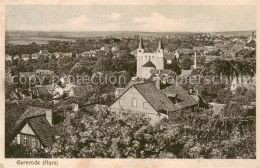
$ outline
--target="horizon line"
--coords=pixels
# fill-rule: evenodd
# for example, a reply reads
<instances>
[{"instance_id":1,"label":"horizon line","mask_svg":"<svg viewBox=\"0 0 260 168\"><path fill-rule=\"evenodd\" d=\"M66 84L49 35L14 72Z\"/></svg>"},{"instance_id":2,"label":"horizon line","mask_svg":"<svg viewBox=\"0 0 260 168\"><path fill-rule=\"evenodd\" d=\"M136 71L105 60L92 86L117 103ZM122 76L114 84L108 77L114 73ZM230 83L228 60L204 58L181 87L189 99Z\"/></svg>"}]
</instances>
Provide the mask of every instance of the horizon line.
<instances>
[{"instance_id":1,"label":"horizon line","mask_svg":"<svg viewBox=\"0 0 260 168\"><path fill-rule=\"evenodd\" d=\"M5 32L10 31L22 31L27 32L25 31L30 32L131 32L148 33L215 33L232 32L246 32L255 31L256 33L256 30L234 30L218 31L153 31L151 32L147 31L127 30L121 30L123 31L117 30L116 31L110 30L106 30L94 31L96 30L90 31L75 31L77 30L69 31L70 30L66 31L60 31L52 30L54 31L47 30L43 31L35 30L5 30Z\"/></svg>"}]
</instances>

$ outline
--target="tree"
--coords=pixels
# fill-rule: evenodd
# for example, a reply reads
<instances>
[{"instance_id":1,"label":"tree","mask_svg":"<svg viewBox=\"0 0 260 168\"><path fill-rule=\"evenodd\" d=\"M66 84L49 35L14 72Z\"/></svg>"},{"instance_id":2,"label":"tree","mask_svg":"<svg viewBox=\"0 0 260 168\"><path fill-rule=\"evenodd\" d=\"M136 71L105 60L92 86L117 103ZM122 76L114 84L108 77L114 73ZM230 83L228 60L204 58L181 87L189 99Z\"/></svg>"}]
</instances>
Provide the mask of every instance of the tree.
<instances>
[{"instance_id":1,"label":"tree","mask_svg":"<svg viewBox=\"0 0 260 168\"><path fill-rule=\"evenodd\" d=\"M181 60L181 64L180 64L182 69L187 70L191 69L191 66L194 65L192 58L189 56L183 56Z\"/></svg>"},{"instance_id":2,"label":"tree","mask_svg":"<svg viewBox=\"0 0 260 168\"><path fill-rule=\"evenodd\" d=\"M180 75L181 74L181 70L179 66L176 58L173 58L173 59L171 63L171 67L173 71Z\"/></svg>"}]
</instances>

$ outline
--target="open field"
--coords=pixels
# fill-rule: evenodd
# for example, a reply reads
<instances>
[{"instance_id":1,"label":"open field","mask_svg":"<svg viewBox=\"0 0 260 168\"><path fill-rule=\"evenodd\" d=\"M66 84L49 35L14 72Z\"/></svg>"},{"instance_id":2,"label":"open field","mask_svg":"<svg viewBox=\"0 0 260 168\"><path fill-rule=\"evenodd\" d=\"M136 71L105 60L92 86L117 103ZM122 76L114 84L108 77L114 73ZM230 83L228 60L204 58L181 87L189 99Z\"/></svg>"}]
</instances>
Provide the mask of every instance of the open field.
<instances>
[{"instance_id":1,"label":"open field","mask_svg":"<svg viewBox=\"0 0 260 168\"><path fill-rule=\"evenodd\" d=\"M197 34L199 33L194 32L191 33L187 32L158 32L160 33L154 32L146 32L124 31L111 31L97 32L99 31L93 32L46 32L26 31L7 31L6 34L6 44L23 45L29 44L33 42L37 43L38 44L47 44L49 40L50 42L51 40L60 41L75 41L76 39L94 37L106 37L110 36L121 37L132 37L136 35L145 36L156 36L160 37L165 36L176 36L180 35ZM213 35L233 36L246 35L244 36L251 35L252 31L236 31L234 32L209 32ZM206 32L199 32L202 33L208 33Z\"/></svg>"}]
</instances>

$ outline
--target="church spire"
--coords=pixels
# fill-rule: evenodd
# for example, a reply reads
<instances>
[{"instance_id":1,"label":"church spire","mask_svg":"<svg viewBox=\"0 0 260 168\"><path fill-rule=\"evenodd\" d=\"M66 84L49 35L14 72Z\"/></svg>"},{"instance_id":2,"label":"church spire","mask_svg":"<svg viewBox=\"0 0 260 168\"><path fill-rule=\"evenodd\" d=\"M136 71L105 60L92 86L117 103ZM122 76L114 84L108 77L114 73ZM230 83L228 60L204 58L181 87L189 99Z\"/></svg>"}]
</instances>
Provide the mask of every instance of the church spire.
<instances>
[{"instance_id":1,"label":"church spire","mask_svg":"<svg viewBox=\"0 0 260 168\"><path fill-rule=\"evenodd\" d=\"M141 37L140 40L138 49L144 49L144 47L143 42Z\"/></svg>"},{"instance_id":2,"label":"church spire","mask_svg":"<svg viewBox=\"0 0 260 168\"><path fill-rule=\"evenodd\" d=\"M158 47L158 49L164 49L162 42L162 40L160 39Z\"/></svg>"}]
</instances>

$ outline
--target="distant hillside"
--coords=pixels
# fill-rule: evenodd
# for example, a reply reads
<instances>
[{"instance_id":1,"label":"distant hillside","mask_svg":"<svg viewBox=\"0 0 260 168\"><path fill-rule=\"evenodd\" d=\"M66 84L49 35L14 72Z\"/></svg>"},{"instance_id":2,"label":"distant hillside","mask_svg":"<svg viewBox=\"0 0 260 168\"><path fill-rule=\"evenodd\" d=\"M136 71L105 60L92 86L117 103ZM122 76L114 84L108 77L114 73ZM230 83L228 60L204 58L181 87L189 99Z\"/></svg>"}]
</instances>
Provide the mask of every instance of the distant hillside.
<instances>
[{"instance_id":1,"label":"distant hillside","mask_svg":"<svg viewBox=\"0 0 260 168\"><path fill-rule=\"evenodd\" d=\"M111 36L118 37L134 37L135 35L144 36L160 37L165 36L173 36L184 35L195 34L208 33L206 32L146 32L124 31L112 31L80 32L48 32L26 31L6 31L6 43L9 44L29 44L33 42L37 43L38 44L44 44L48 43L48 41L52 40L69 41L73 41L80 38L97 37L107 37ZM209 32L210 34L228 36L251 35L253 31L235 31L231 32Z\"/></svg>"}]
</instances>

